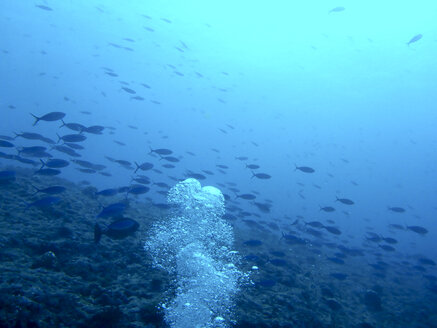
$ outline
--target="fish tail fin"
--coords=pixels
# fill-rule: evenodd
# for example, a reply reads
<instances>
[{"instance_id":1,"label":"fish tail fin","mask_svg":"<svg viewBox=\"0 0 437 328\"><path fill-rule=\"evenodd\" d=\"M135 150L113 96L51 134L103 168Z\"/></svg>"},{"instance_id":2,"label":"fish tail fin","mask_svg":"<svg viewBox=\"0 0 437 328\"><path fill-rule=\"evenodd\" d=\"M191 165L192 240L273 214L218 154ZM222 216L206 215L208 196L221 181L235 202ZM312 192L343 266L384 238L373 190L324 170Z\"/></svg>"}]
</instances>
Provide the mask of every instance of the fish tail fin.
<instances>
[{"instance_id":1,"label":"fish tail fin","mask_svg":"<svg viewBox=\"0 0 437 328\"><path fill-rule=\"evenodd\" d=\"M40 161L42 163L42 167L41 165L40 170L45 167L46 164L41 158Z\"/></svg>"},{"instance_id":2,"label":"fish tail fin","mask_svg":"<svg viewBox=\"0 0 437 328\"><path fill-rule=\"evenodd\" d=\"M102 235L102 230L97 222L94 227L94 241L96 244L99 243L100 240Z\"/></svg>"},{"instance_id":3,"label":"fish tail fin","mask_svg":"<svg viewBox=\"0 0 437 328\"><path fill-rule=\"evenodd\" d=\"M40 120L40 118L31 113L29 114L31 115L35 118L35 122L33 124L34 127Z\"/></svg>"},{"instance_id":4,"label":"fish tail fin","mask_svg":"<svg viewBox=\"0 0 437 328\"><path fill-rule=\"evenodd\" d=\"M65 126L67 124L62 120L64 119L61 119L62 125L58 127L60 128Z\"/></svg>"},{"instance_id":5,"label":"fish tail fin","mask_svg":"<svg viewBox=\"0 0 437 328\"><path fill-rule=\"evenodd\" d=\"M134 173L136 173L140 167L137 162L134 162L137 168L135 169ZM132 180L131 179L131 181L132 181Z\"/></svg>"},{"instance_id":6,"label":"fish tail fin","mask_svg":"<svg viewBox=\"0 0 437 328\"><path fill-rule=\"evenodd\" d=\"M13 139L15 140L18 136L19 138L19 134L15 132L13 132L15 136Z\"/></svg>"},{"instance_id":7,"label":"fish tail fin","mask_svg":"<svg viewBox=\"0 0 437 328\"><path fill-rule=\"evenodd\" d=\"M153 153L154 151L151 146L149 146L150 150L149 154Z\"/></svg>"},{"instance_id":8,"label":"fish tail fin","mask_svg":"<svg viewBox=\"0 0 437 328\"><path fill-rule=\"evenodd\" d=\"M295 172L298 168L299 167L295 164L294 163L295 167Z\"/></svg>"},{"instance_id":9,"label":"fish tail fin","mask_svg":"<svg viewBox=\"0 0 437 328\"><path fill-rule=\"evenodd\" d=\"M252 176L251 179L257 175L252 171L250 172L252 172Z\"/></svg>"},{"instance_id":10,"label":"fish tail fin","mask_svg":"<svg viewBox=\"0 0 437 328\"><path fill-rule=\"evenodd\" d=\"M34 195L41 191L42 190L38 188L32 184L30 185L37 190L36 191L34 194Z\"/></svg>"},{"instance_id":11,"label":"fish tail fin","mask_svg":"<svg viewBox=\"0 0 437 328\"><path fill-rule=\"evenodd\" d=\"M60 135L56 133L56 134L58 138L58 139L57 143L59 143L59 142L62 138L63 137L59 136Z\"/></svg>"}]
</instances>

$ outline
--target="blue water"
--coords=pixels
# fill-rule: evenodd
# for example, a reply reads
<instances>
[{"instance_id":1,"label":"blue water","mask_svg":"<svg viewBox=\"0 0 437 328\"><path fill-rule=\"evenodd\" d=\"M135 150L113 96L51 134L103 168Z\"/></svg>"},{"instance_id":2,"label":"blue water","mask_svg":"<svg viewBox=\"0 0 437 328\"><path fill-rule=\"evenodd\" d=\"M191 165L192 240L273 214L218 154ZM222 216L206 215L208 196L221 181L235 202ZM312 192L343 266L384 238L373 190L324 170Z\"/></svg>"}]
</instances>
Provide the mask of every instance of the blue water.
<instances>
[{"instance_id":1,"label":"blue water","mask_svg":"<svg viewBox=\"0 0 437 328\"><path fill-rule=\"evenodd\" d=\"M62 169L61 177L77 183L86 180L98 189L119 187L130 183L134 172L110 161L106 157L140 163L151 162L158 171L139 172L154 182L164 182L171 187L190 176L190 172L203 174L202 186L214 186L228 197L225 206L238 206L236 227L247 229L242 212L249 212L251 220L277 223L280 229L269 232L272 239L295 228L292 224L297 218L301 236L307 222L317 220L342 230L340 237L325 232L328 240L353 248L364 248L372 262L374 252L384 252L377 244L368 244L369 232L397 239L396 252L385 254L391 261L423 257L437 261L435 252L437 204L436 200L437 120L437 66L434 61L437 51L436 2L423 0L414 2L385 1L337 2L169 1L148 2L144 1L24 1L3 0L0 4L0 134L13 137L15 132L37 132L56 141L60 135L75 133L56 122L41 121L33 127L34 117L56 111L65 112L64 122L105 126L102 136L87 134L81 159L106 166L111 176L81 173L73 163ZM260 212L253 201L235 199L234 186L240 194L256 194L256 202L271 205L269 213ZM169 148L180 162L170 163L149 152L151 148ZM143 201L158 204L166 203L166 197L152 186ZM271 179L255 178L245 164L259 164L255 173L268 173ZM40 145L45 143L17 138L13 143L18 147ZM406 226L424 226L429 232L422 236L410 230ZM295 165L312 167L316 172L308 174L295 169ZM1 158L0 165L29 166ZM336 197L354 200L353 206L338 203ZM318 206L334 206L334 213L321 212ZM403 207L404 213L391 212L387 207ZM73 159L64 154L51 152L56 158ZM389 224L400 224L405 230L393 230ZM6 154L16 154L14 149L0 148ZM420 34L421 38L407 45L410 40ZM173 164L175 168L164 168L162 164ZM219 171L219 164L229 167Z\"/></svg>"}]
</instances>

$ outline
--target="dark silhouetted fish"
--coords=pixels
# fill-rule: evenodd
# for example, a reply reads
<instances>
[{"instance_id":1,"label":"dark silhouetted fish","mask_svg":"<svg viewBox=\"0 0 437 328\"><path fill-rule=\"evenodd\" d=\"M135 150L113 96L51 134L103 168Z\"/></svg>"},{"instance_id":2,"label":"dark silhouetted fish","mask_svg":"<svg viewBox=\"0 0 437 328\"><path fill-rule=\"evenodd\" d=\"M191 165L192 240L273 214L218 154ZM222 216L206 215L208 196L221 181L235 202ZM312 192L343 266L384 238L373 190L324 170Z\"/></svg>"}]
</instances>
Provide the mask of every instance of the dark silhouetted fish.
<instances>
[{"instance_id":1,"label":"dark silhouetted fish","mask_svg":"<svg viewBox=\"0 0 437 328\"><path fill-rule=\"evenodd\" d=\"M3 140L0 140L0 147L8 148L12 148L15 147L14 144L11 143L11 142Z\"/></svg>"},{"instance_id":2,"label":"dark silhouetted fish","mask_svg":"<svg viewBox=\"0 0 437 328\"><path fill-rule=\"evenodd\" d=\"M97 125L93 125L93 126L86 127L81 131L87 133L99 135L102 134L102 133L105 128L105 127Z\"/></svg>"},{"instance_id":3,"label":"dark silhouetted fish","mask_svg":"<svg viewBox=\"0 0 437 328\"><path fill-rule=\"evenodd\" d=\"M99 224L96 223L94 229L94 239L95 243L99 242L103 234L113 239L123 239L137 231L139 227L139 223L132 219L126 218L122 218L113 222L106 227L102 229Z\"/></svg>"},{"instance_id":4,"label":"dark silhouetted fish","mask_svg":"<svg viewBox=\"0 0 437 328\"><path fill-rule=\"evenodd\" d=\"M155 153L159 155L165 156L170 155L174 152L168 149L154 149L150 148L150 152L148 153Z\"/></svg>"},{"instance_id":5,"label":"dark silhouetted fish","mask_svg":"<svg viewBox=\"0 0 437 328\"><path fill-rule=\"evenodd\" d=\"M331 9L328 13L339 12L341 12L345 10L345 7L339 6L337 7L335 7Z\"/></svg>"},{"instance_id":6,"label":"dark silhouetted fish","mask_svg":"<svg viewBox=\"0 0 437 328\"><path fill-rule=\"evenodd\" d=\"M8 184L15 181L16 179L16 172L11 170L3 170L5 171L0 171L0 185L3 185Z\"/></svg>"},{"instance_id":7,"label":"dark silhouetted fish","mask_svg":"<svg viewBox=\"0 0 437 328\"><path fill-rule=\"evenodd\" d=\"M140 166L137 162L134 162L137 168L135 170L135 174L140 168L140 170L145 171L152 169L155 166L151 163L147 163L149 162L142 163Z\"/></svg>"},{"instance_id":8,"label":"dark silhouetted fish","mask_svg":"<svg viewBox=\"0 0 437 328\"><path fill-rule=\"evenodd\" d=\"M401 207L388 207L388 211L389 210L393 212L400 213L404 213L405 211L405 209Z\"/></svg>"},{"instance_id":9,"label":"dark silhouetted fish","mask_svg":"<svg viewBox=\"0 0 437 328\"><path fill-rule=\"evenodd\" d=\"M147 192L151 189L143 185L133 185L132 187L131 185L128 191L129 194L138 195L147 193Z\"/></svg>"},{"instance_id":10,"label":"dark silhouetted fish","mask_svg":"<svg viewBox=\"0 0 437 328\"><path fill-rule=\"evenodd\" d=\"M65 143L63 144L73 149L77 150L81 150L85 149L82 145L73 143Z\"/></svg>"},{"instance_id":11,"label":"dark silhouetted fish","mask_svg":"<svg viewBox=\"0 0 437 328\"><path fill-rule=\"evenodd\" d=\"M272 177L268 174L264 173L256 173L252 172L252 178L255 177L259 179L269 179Z\"/></svg>"},{"instance_id":12,"label":"dark silhouetted fish","mask_svg":"<svg viewBox=\"0 0 437 328\"><path fill-rule=\"evenodd\" d=\"M77 142L81 142L87 139L87 137L81 134L68 134L70 135L59 136L58 134L58 143L61 139L62 140L65 142L72 143Z\"/></svg>"},{"instance_id":13,"label":"dark silhouetted fish","mask_svg":"<svg viewBox=\"0 0 437 328\"><path fill-rule=\"evenodd\" d=\"M51 11L53 10L52 8L45 5L35 5L35 7L36 7L43 10L47 11Z\"/></svg>"},{"instance_id":14,"label":"dark silhouetted fish","mask_svg":"<svg viewBox=\"0 0 437 328\"><path fill-rule=\"evenodd\" d=\"M412 43L414 43L420 40L420 38L421 40L423 36L422 34L418 34L414 36L406 43L408 46Z\"/></svg>"},{"instance_id":15,"label":"dark silhouetted fish","mask_svg":"<svg viewBox=\"0 0 437 328\"><path fill-rule=\"evenodd\" d=\"M340 198L336 197L336 201L338 201L346 205L352 205L355 203L352 200L344 198Z\"/></svg>"},{"instance_id":16,"label":"dark silhouetted fish","mask_svg":"<svg viewBox=\"0 0 437 328\"><path fill-rule=\"evenodd\" d=\"M234 158L241 161L245 161L248 160L248 157L244 156L238 156L240 157L236 157Z\"/></svg>"},{"instance_id":17,"label":"dark silhouetted fish","mask_svg":"<svg viewBox=\"0 0 437 328\"><path fill-rule=\"evenodd\" d=\"M58 151L66 154L72 157L81 157L81 155L72 149L66 146L62 145L57 145L52 148Z\"/></svg>"},{"instance_id":18,"label":"dark silhouetted fish","mask_svg":"<svg viewBox=\"0 0 437 328\"><path fill-rule=\"evenodd\" d=\"M130 94L136 94L136 91L132 89L125 87L121 87L121 89Z\"/></svg>"},{"instance_id":19,"label":"dark silhouetted fish","mask_svg":"<svg viewBox=\"0 0 437 328\"><path fill-rule=\"evenodd\" d=\"M48 176L55 176L60 174L61 172L60 170L49 168L43 168L34 172L35 175Z\"/></svg>"},{"instance_id":20,"label":"dark silhouetted fish","mask_svg":"<svg viewBox=\"0 0 437 328\"><path fill-rule=\"evenodd\" d=\"M324 228L324 227L323 223L322 223L318 221L313 221L309 222L305 222L305 225L308 225L315 228Z\"/></svg>"},{"instance_id":21,"label":"dark silhouetted fish","mask_svg":"<svg viewBox=\"0 0 437 328\"><path fill-rule=\"evenodd\" d=\"M331 226L325 226L322 228L324 228L329 232L336 235L340 235L341 233L341 232L338 228Z\"/></svg>"},{"instance_id":22,"label":"dark silhouetted fish","mask_svg":"<svg viewBox=\"0 0 437 328\"><path fill-rule=\"evenodd\" d=\"M298 170L299 170L305 173L313 173L316 171L313 168L305 166L302 166L298 167L295 163L295 171Z\"/></svg>"},{"instance_id":23,"label":"dark silhouetted fish","mask_svg":"<svg viewBox=\"0 0 437 328\"><path fill-rule=\"evenodd\" d=\"M320 210L323 211L327 212L331 212L335 211L335 208L331 207L332 206L328 206L322 207L320 205Z\"/></svg>"},{"instance_id":24,"label":"dark silhouetted fish","mask_svg":"<svg viewBox=\"0 0 437 328\"><path fill-rule=\"evenodd\" d=\"M239 194L241 195L236 194L236 198L241 198L247 200L252 200L256 199L256 196L252 194Z\"/></svg>"},{"instance_id":25,"label":"dark silhouetted fish","mask_svg":"<svg viewBox=\"0 0 437 328\"><path fill-rule=\"evenodd\" d=\"M107 197L116 195L118 193L118 189L110 188L112 189L106 189L96 192L96 195L99 195Z\"/></svg>"},{"instance_id":26,"label":"dark silhouetted fish","mask_svg":"<svg viewBox=\"0 0 437 328\"><path fill-rule=\"evenodd\" d=\"M385 251L389 251L390 252L395 251L395 248L389 245L378 245L379 247Z\"/></svg>"},{"instance_id":27,"label":"dark silhouetted fish","mask_svg":"<svg viewBox=\"0 0 437 328\"><path fill-rule=\"evenodd\" d=\"M259 165L253 164L246 164L246 168L248 168L252 170L259 169L260 167Z\"/></svg>"},{"instance_id":28,"label":"dark silhouetted fish","mask_svg":"<svg viewBox=\"0 0 437 328\"><path fill-rule=\"evenodd\" d=\"M175 162L179 162L179 159L175 157L171 156L164 156L166 157L161 157L161 159L163 159L167 161L175 163Z\"/></svg>"},{"instance_id":29,"label":"dark silhouetted fish","mask_svg":"<svg viewBox=\"0 0 437 328\"><path fill-rule=\"evenodd\" d=\"M103 208L99 214L98 213L97 218L104 218L120 216L122 215L126 208L126 204L124 203L118 202L120 203L114 203L107 206Z\"/></svg>"},{"instance_id":30,"label":"dark silhouetted fish","mask_svg":"<svg viewBox=\"0 0 437 328\"><path fill-rule=\"evenodd\" d=\"M51 112L39 117L38 117L33 114L30 114L35 118L34 127L40 120L45 121L55 121L62 120L65 116L66 114L62 112Z\"/></svg>"},{"instance_id":31,"label":"dark silhouetted fish","mask_svg":"<svg viewBox=\"0 0 437 328\"><path fill-rule=\"evenodd\" d=\"M429 232L428 231L426 228L419 226L407 226L407 230L408 229L419 234L424 235Z\"/></svg>"},{"instance_id":32,"label":"dark silhouetted fish","mask_svg":"<svg viewBox=\"0 0 437 328\"><path fill-rule=\"evenodd\" d=\"M81 131L85 129L85 126L81 124L77 123L65 123L62 119L62 126L61 124L60 128L65 126L66 127L74 131L79 132L83 132Z\"/></svg>"},{"instance_id":33,"label":"dark silhouetted fish","mask_svg":"<svg viewBox=\"0 0 437 328\"><path fill-rule=\"evenodd\" d=\"M41 192L42 193L53 195L59 194L65 191L66 189L65 187L61 186L52 186L41 189L40 189L35 186L33 186L37 191L34 193L36 194Z\"/></svg>"},{"instance_id":34,"label":"dark silhouetted fish","mask_svg":"<svg viewBox=\"0 0 437 328\"><path fill-rule=\"evenodd\" d=\"M261 246L263 244L262 241L258 240L248 240L242 243L247 246L254 247Z\"/></svg>"},{"instance_id":35,"label":"dark silhouetted fish","mask_svg":"<svg viewBox=\"0 0 437 328\"><path fill-rule=\"evenodd\" d=\"M69 165L69 162L65 160L61 159L50 159L45 162L42 160L40 160L42 164L41 169L45 167L45 166L51 168L61 168L65 167Z\"/></svg>"}]
</instances>

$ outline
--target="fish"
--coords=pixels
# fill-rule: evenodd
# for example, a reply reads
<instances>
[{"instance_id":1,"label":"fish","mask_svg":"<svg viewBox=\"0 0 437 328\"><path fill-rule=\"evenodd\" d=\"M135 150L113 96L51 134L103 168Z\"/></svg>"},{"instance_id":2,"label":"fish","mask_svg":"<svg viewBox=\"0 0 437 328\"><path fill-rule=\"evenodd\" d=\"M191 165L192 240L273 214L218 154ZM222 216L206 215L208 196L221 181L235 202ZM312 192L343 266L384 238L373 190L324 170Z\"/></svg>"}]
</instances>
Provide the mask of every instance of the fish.
<instances>
[{"instance_id":1,"label":"fish","mask_svg":"<svg viewBox=\"0 0 437 328\"><path fill-rule=\"evenodd\" d=\"M262 241L258 240L248 240L242 243L246 246L253 247L257 247L262 245L263 244Z\"/></svg>"},{"instance_id":2,"label":"fish","mask_svg":"<svg viewBox=\"0 0 437 328\"><path fill-rule=\"evenodd\" d=\"M305 166L302 166L298 167L295 163L295 171L298 170L299 170L305 173L313 173L316 171L313 168Z\"/></svg>"},{"instance_id":3,"label":"fish","mask_svg":"<svg viewBox=\"0 0 437 328\"><path fill-rule=\"evenodd\" d=\"M268 174L264 173L256 173L252 172L252 178L255 177L259 179L269 179L272 177Z\"/></svg>"},{"instance_id":4,"label":"fish","mask_svg":"<svg viewBox=\"0 0 437 328\"><path fill-rule=\"evenodd\" d=\"M130 94L136 94L136 91L132 89L125 87L121 87L121 89Z\"/></svg>"},{"instance_id":5,"label":"fish","mask_svg":"<svg viewBox=\"0 0 437 328\"><path fill-rule=\"evenodd\" d=\"M420 38L421 40L423 36L422 34L418 34L414 36L405 44L408 46L412 43L414 43L420 40Z\"/></svg>"},{"instance_id":6,"label":"fish","mask_svg":"<svg viewBox=\"0 0 437 328\"><path fill-rule=\"evenodd\" d=\"M41 193L39 192L43 193L53 195L62 193L67 190L66 189L66 188L62 186L52 186L41 189L33 185L32 185L36 190L37 191L33 194Z\"/></svg>"},{"instance_id":7,"label":"fish","mask_svg":"<svg viewBox=\"0 0 437 328\"><path fill-rule=\"evenodd\" d=\"M345 7L339 6L337 7L335 7L331 9L328 13L337 12L341 12L345 10Z\"/></svg>"},{"instance_id":8,"label":"fish","mask_svg":"<svg viewBox=\"0 0 437 328\"><path fill-rule=\"evenodd\" d=\"M77 150L81 150L85 149L84 147L78 144L72 143L63 143L67 146L73 149Z\"/></svg>"},{"instance_id":9,"label":"fish","mask_svg":"<svg viewBox=\"0 0 437 328\"><path fill-rule=\"evenodd\" d=\"M135 169L134 173L136 173L139 169L143 171L146 171L151 169L155 166L151 163L147 162L145 162L140 165L136 162L134 162L137 168Z\"/></svg>"},{"instance_id":10,"label":"fish","mask_svg":"<svg viewBox=\"0 0 437 328\"><path fill-rule=\"evenodd\" d=\"M105 128L106 127L98 125L94 125L92 126L86 127L81 131L84 132L98 135L102 134L102 133Z\"/></svg>"},{"instance_id":11,"label":"fish","mask_svg":"<svg viewBox=\"0 0 437 328\"><path fill-rule=\"evenodd\" d=\"M260 166L255 164L246 164L246 168L253 170L261 168L260 167Z\"/></svg>"},{"instance_id":12,"label":"fish","mask_svg":"<svg viewBox=\"0 0 437 328\"><path fill-rule=\"evenodd\" d=\"M336 201L338 201L346 205L354 205L354 202L352 200L345 198L340 198L336 197Z\"/></svg>"},{"instance_id":13,"label":"fish","mask_svg":"<svg viewBox=\"0 0 437 328\"><path fill-rule=\"evenodd\" d=\"M62 136L57 135L58 137L58 143L61 139L62 140L65 142L70 142L68 143L77 142L81 142L87 139L87 137L81 134L71 134Z\"/></svg>"},{"instance_id":14,"label":"fish","mask_svg":"<svg viewBox=\"0 0 437 328\"><path fill-rule=\"evenodd\" d=\"M248 160L248 157L244 156L238 156L240 157L235 157L236 160L244 161Z\"/></svg>"},{"instance_id":15,"label":"fish","mask_svg":"<svg viewBox=\"0 0 437 328\"><path fill-rule=\"evenodd\" d=\"M62 125L58 128L64 127L64 126L74 131L81 132L87 128L83 125L78 123L66 123L62 120L61 119Z\"/></svg>"},{"instance_id":16,"label":"fish","mask_svg":"<svg viewBox=\"0 0 437 328\"><path fill-rule=\"evenodd\" d=\"M0 140L0 147L7 148L11 148L15 147L14 144L11 143L11 142L4 140Z\"/></svg>"},{"instance_id":17,"label":"fish","mask_svg":"<svg viewBox=\"0 0 437 328\"><path fill-rule=\"evenodd\" d=\"M97 243L101 240L101 235L105 235L112 239L122 239L127 237L131 235L138 230L139 226L138 222L132 219L128 218L120 218L102 229L98 223L95 224L94 231L94 242Z\"/></svg>"},{"instance_id":18,"label":"fish","mask_svg":"<svg viewBox=\"0 0 437 328\"><path fill-rule=\"evenodd\" d=\"M130 186L129 191L128 189L127 193L137 195L143 194L147 193L150 189L150 188L143 185L132 185L134 186Z\"/></svg>"},{"instance_id":19,"label":"fish","mask_svg":"<svg viewBox=\"0 0 437 328\"><path fill-rule=\"evenodd\" d=\"M66 146L62 145L57 145L52 148L58 151L66 154L72 157L81 157L81 155L72 149Z\"/></svg>"},{"instance_id":20,"label":"fish","mask_svg":"<svg viewBox=\"0 0 437 328\"><path fill-rule=\"evenodd\" d=\"M0 135L0 139L8 141L13 141L15 138L8 136L4 135Z\"/></svg>"},{"instance_id":21,"label":"fish","mask_svg":"<svg viewBox=\"0 0 437 328\"><path fill-rule=\"evenodd\" d=\"M428 233L428 230L426 228L419 226L407 226L406 228L421 235L424 235Z\"/></svg>"},{"instance_id":22,"label":"fish","mask_svg":"<svg viewBox=\"0 0 437 328\"><path fill-rule=\"evenodd\" d=\"M3 170L5 171L0 171L0 185L5 185L15 181L16 179L16 172L12 170Z\"/></svg>"},{"instance_id":23,"label":"fish","mask_svg":"<svg viewBox=\"0 0 437 328\"><path fill-rule=\"evenodd\" d=\"M127 206L126 207L126 203L119 202L117 203L113 203L103 208L99 214L98 213L97 218L106 218L110 217L121 216L125 210Z\"/></svg>"},{"instance_id":24,"label":"fish","mask_svg":"<svg viewBox=\"0 0 437 328\"><path fill-rule=\"evenodd\" d=\"M404 208L400 207L388 207L388 211L389 210L393 212L400 213L404 213L406 210Z\"/></svg>"},{"instance_id":25,"label":"fish","mask_svg":"<svg viewBox=\"0 0 437 328\"><path fill-rule=\"evenodd\" d=\"M150 152L148 153L156 153L156 154L165 156L170 155L174 152L168 149L162 149L164 148L158 149L154 149L150 148Z\"/></svg>"},{"instance_id":26,"label":"fish","mask_svg":"<svg viewBox=\"0 0 437 328\"><path fill-rule=\"evenodd\" d=\"M165 156L160 158L163 159L167 161L175 163L175 162L179 162L179 159L175 157L171 156Z\"/></svg>"},{"instance_id":27,"label":"fish","mask_svg":"<svg viewBox=\"0 0 437 328\"><path fill-rule=\"evenodd\" d=\"M45 162L41 159L40 160L42 164L41 169L45 167L46 166L49 168L63 168L69 165L69 162L65 160L61 159L50 159Z\"/></svg>"},{"instance_id":28,"label":"fish","mask_svg":"<svg viewBox=\"0 0 437 328\"><path fill-rule=\"evenodd\" d=\"M338 228L331 226L325 226L322 228L324 228L329 232L336 235L340 235L341 233L341 232Z\"/></svg>"},{"instance_id":29,"label":"fish","mask_svg":"<svg viewBox=\"0 0 437 328\"><path fill-rule=\"evenodd\" d=\"M35 5L35 7L36 7L43 10L47 11L51 11L53 10L52 8L45 5Z\"/></svg>"},{"instance_id":30,"label":"fish","mask_svg":"<svg viewBox=\"0 0 437 328\"><path fill-rule=\"evenodd\" d=\"M40 121L55 121L62 120L65 116L66 114L62 112L51 112L39 117L38 117L31 113L31 114L35 119L35 121L33 125L34 126Z\"/></svg>"},{"instance_id":31,"label":"fish","mask_svg":"<svg viewBox=\"0 0 437 328\"><path fill-rule=\"evenodd\" d=\"M332 206L328 206L322 207L320 205L320 211L331 212L335 211L335 208L331 207Z\"/></svg>"},{"instance_id":32,"label":"fish","mask_svg":"<svg viewBox=\"0 0 437 328\"><path fill-rule=\"evenodd\" d=\"M318 221L312 221L310 222L305 222L305 225L308 225L315 228L323 228L326 226L322 225L324 224Z\"/></svg>"},{"instance_id":33,"label":"fish","mask_svg":"<svg viewBox=\"0 0 437 328\"><path fill-rule=\"evenodd\" d=\"M378 245L379 247L385 251L391 251L389 252L395 251L395 248L389 245Z\"/></svg>"},{"instance_id":34,"label":"fish","mask_svg":"<svg viewBox=\"0 0 437 328\"><path fill-rule=\"evenodd\" d=\"M256 196L252 194L239 194L241 195L236 194L236 198L241 198L245 200L252 200L256 199Z\"/></svg>"},{"instance_id":35,"label":"fish","mask_svg":"<svg viewBox=\"0 0 437 328\"><path fill-rule=\"evenodd\" d=\"M49 176L53 176L58 175L62 172L61 171L57 169L47 168L42 168L34 172L35 175Z\"/></svg>"},{"instance_id":36,"label":"fish","mask_svg":"<svg viewBox=\"0 0 437 328\"><path fill-rule=\"evenodd\" d=\"M110 189L106 189L96 192L96 195L104 196L107 197L116 195L118 193L118 189L112 188L108 188Z\"/></svg>"}]
</instances>

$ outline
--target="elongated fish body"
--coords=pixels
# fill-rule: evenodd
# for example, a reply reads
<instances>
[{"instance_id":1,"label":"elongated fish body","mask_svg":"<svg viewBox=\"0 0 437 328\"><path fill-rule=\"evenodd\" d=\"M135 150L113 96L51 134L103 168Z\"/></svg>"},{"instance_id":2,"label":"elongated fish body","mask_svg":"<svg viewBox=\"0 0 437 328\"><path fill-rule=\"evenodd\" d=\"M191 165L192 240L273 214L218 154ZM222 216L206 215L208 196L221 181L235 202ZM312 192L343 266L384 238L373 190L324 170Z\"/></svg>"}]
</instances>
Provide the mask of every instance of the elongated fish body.
<instances>
[{"instance_id":1,"label":"elongated fish body","mask_svg":"<svg viewBox=\"0 0 437 328\"><path fill-rule=\"evenodd\" d=\"M420 38L421 40L423 36L422 34L418 34L414 36L407 42L408 47L411 43L414 43L420 40Z\"/></svg>"}]
</instances>

